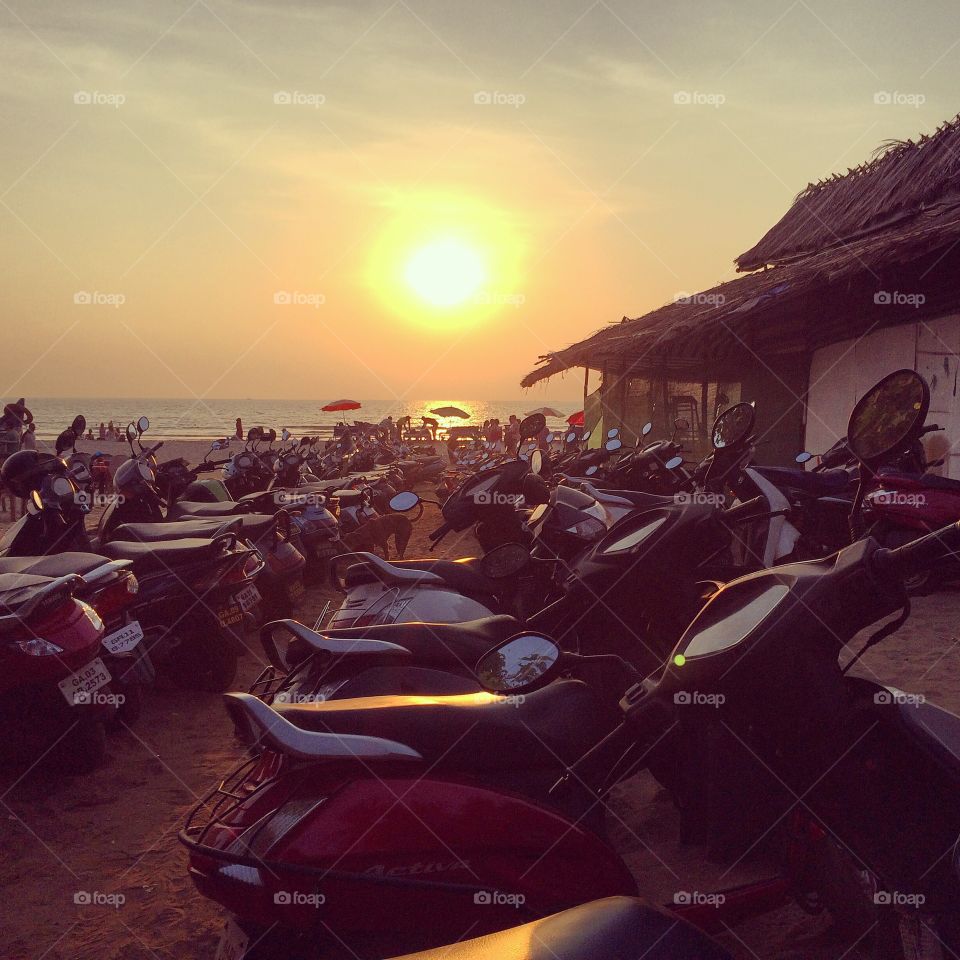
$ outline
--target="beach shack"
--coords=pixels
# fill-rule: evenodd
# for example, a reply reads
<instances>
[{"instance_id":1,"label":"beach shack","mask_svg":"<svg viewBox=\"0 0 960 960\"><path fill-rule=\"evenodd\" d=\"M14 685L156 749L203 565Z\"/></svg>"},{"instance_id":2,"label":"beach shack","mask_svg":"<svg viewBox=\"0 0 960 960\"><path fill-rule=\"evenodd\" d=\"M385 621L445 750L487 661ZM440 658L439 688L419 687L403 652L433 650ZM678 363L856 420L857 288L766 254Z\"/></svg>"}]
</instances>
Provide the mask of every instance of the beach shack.
<instances>
[{"instance_id":1,"label":"beach shack","mask_svg":"<svg viewBox=\"0 0 960 960\"><path fill-rule=\"evenodd\" d=\"M933 391L928 422L938 422L947 432L927 438L930 458L948 457L943 474L960 477L960 445L954 453L946 438L960 438L960 399L957 382L960 347L960 116L918 140L886 142L868 163L804 188L783 218L735 262L739 277L702 292L686 295L645 315L610 324L583 341L544 356L522 382L524 388L573 368L583 368L587 426L618 427L631 441L644 421L653 420L660 437L677 417L689 421L684 440L697 453L704 451L715 411L739 400L757 401L758 458L770 463L789 463L800 449L822 452L845 431L846 418L859 396L881 376L902 366L918 370Z\"/></svg>"}]
</instances>

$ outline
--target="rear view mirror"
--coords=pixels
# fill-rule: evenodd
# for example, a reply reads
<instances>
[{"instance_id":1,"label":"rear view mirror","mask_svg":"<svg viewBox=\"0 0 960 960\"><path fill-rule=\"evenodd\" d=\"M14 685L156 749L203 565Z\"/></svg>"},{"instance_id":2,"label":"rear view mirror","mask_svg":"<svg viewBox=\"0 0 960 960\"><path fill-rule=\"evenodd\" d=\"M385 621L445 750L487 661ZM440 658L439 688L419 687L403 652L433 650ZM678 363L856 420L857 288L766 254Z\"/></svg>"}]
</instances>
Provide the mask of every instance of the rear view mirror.
<instances>
[{"instance_id":1,"label":"rear view mirror","mask_svg":"<svg viewBox=\"0 0 960 960\"><path fill-rule=\"evenodd\" d=\"M680 456L676 456L665 462L665 467L670 470L675 470L683 464L683 458Z\"/></svg>"},{"instance_id":2,"label":"rear view mirror","mask_svg":"<svg viewBox=\"0 0 960 960\"><path fill-rule=\"evenodd\" d=\"M806 451L801 451L795 458L795 462L799 464L804 464L808 462L813 459L813 455Z\"/></svg>"},{"instance_id":3,"label":"rear view mirror","mask_svg":"<svg viewBox=\"0 0 960 960\"><path fill-rule=\"evenodd\" d=\"M735 445L746 439L752 432L755 420L755 409L752 403L741 402L722 412L716 419L711 436L712 444L715 450L725 449Z\"/></svg>"},{"instance_id":4,"label":"rear view mirror","mask_svg":"<svg viewBox=\"0 0 960 960\"><path fill-rule=\"evenodd\" d=\"M576 439L576 433L572 431L566 434L565 441L568 443L573 443Z\"/></svg>"},{"instance_id":5,"label":"rear view mirror","mask_svg":"<svg viewBox=\"0 0 960 960\"><path fill-rule=\"evenodd\" d=\"M647 436L652 431L653 427L652 422L647 421L641 429L641 436Z\"/></svg>"},{"instance_id":6,"label":"rear view mirror","mask_svg":"<svg viewBox=\"0 0 960 960\"><path fill-rule=\"evenodd\" d=\"M883 378L858 401L850 417L847 430L847 442L850 449L861 462L870 463L878 461L918 435L929 409L930 392L926 381L913 370L901 369Z\"/></svg>"},{"instance_id":7,"label":"rear view mirror","mask_svg":"<svg viewBox=\"0 0 960 960\"><path fill-rule=\"evenodd\" d=\"M582 434L581 439L584 443L585 442L590 439L592 431L587 430Z\"/></svg>"},{"instance_id":8,"label":"rear view mirror","mask_svg":"<svg viewBox=\"0 0 960 960\"><path fill-rule=\"evenodd\" d=\"M138 420L136 426L138 432L142 434L146 432L150 425L149 419L145 416L141 416Z\"/></svg>"},{"instance_id":9,"label":"rear view mirror","mask_svg":"<svg viewBox=\"0 0 960 960\"><path fill-rule=\"evenodd\" d=\"M57 438L55 442L55 451L58 456L64 452L75 447L77 437L71 428L62 432Z\"/></svg>"},{"instance_id":10,"label":"rear view mirror","mask_svg":"<svg viewBox=\"0 0 960 960\"><path fill-rule=\"evenodd\" d=\"M532 437L536 437L546 428L546 420L543 414L537 413L528 416L523 419L520 424L519 431L521 440Z\"/></svg>"},{"instance_id":11,"label":"rear view mirror","mask_svg":"<svg viewBox=\"0 0 960 960\"><path fill-rule=\"evenodd\" d=\"M530 455L530 469L532 473L539 474L541 471L543 464L543 454L538 448Z\"/></svg>"},{"instance_id":12,"label":"rear view mirror","mask_svg":"<svg viewBox=\"0 0 960 960\"><path fill-rule=\"evenodd\" d=\"M83 415L77 415L73 420L70 428L76 437L82 437L86 428L86 421Z\"/></svg>"},{"instance_id":13,"label":"rear view mirror","mask_svg":"<svg viewBox=\"0 0 960 960\"><path fill-rule=\"evenodd\" d=\"M607 437L610 439L617 437L620 433L619 428L611 428L607 433Z\"/></svg>"},{"instance_id":14,"label":"rear view mirror","mask_svg":"<svg viewBox=\"0 0 960 960\"><path fill-rule=\"evenodd\" d=\"M533 633L518 635L496 646L481 658L475 669L477 679L484 688L493 692L507 694L515 693L541 685L556 671L560 662L560 648L550 639Z\"/></svg>"},{"instance_id":15,"label":"rear view mirror","mask_svg":"<svg viewBox=\"0 0 960 960\"><path fill-rule=\"evenodd\" d=\"M411 491L404 491L397 494L389 500L389 506L392 511L401 513L411 510L420 503L420 497L415 493Z\"/></svg>"},{"instance_id":16,"label":"rear view mirror","mask_svg":"<svg viewBox=\"0 0 960 960\"><path fill-rule=\"evenodd\" d=\"M623 445L619 437L614 437L606 441L605 448L608 452L613 452L620 449Z\"/></svg>"},{"instance_id":17,"label":"rear view mirror","mask_svg":"<svg viewBox=\"0 0 960 960\"><path fill-rule=\"evenodd\" d=\"M526 547L518 543L511 542L503 544L488 551L481 560L479 566L482 574L491 579L504 579L515 576L527 567L530 561L530 554Z\"/></svg>"},{"instance_id":18,"label":"rear view mirror","mask_svg":"<svg viewBox=\"0 0 960 960\"><path fill-rule=\"evenodd\" d=\"M592 465L585 470L585 475L592 476L597 473L598 469L597 465Z\"/></svg>"},{"instance_id":19,"label":"rear view mirror","mask_svg":"<svg viewBox=\"0 0 960 960\"><path fill-rule=\"evenodd\" d=\"M547 432L545 439L547 443L552 443L555 438L555 434L552 432Z\"/></svg>"},{"instance_id":20,"label":"rear view mirror","mask_svg":"<svg viewBox=\"0 0 960 960\"><path fill-rule=\"evenodd\" d=\"M138 436L137 429L134 423L130 422L126 429L126 434L128 441L132 442Z\"/></svg>"}]
</instances>

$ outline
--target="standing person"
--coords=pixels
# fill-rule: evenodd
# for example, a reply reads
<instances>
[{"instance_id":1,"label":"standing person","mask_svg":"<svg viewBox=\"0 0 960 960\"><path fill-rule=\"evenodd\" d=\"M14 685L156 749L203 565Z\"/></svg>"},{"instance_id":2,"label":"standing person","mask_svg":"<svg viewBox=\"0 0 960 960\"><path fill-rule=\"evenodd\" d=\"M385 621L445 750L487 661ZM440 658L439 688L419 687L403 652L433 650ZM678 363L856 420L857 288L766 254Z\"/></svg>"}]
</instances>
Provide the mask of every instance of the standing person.
<instances>
[{"instance_id":1,"label":"standing person","mask_svg":"<svg viewBox=\"0 0 960 960\"><path fill-rule=\"evenodd\" d=\"M37 450L37 443L35 429L35 423L31 422L21 437L20 441L21 449L28 450Z\"/></svg>"},{"instance_id":2,"label":"standing person","mask_svg":"<svg viewBox=\"0 0 960 960\"><path fill-rule=\"evenodd\" d=\"M399 418L398 419L396 424L397 428L398 439L401 443L404 440L405 436L409 434L411 418L408 414L404 416Z\"/></svg>"},{"instance_id":3,"label":"standing person","mask_svg":"<svg viewBox=\"0 0 960 960\"><path fill-rule=\"evenodd\" d=\"M439 424L437 420L431 417L423 416L422 419L424 428L428 431L431 441L436 441Z\"/></svg>"},{"instance_id":4,"label":"standing person","mask_svg":"<svg viewBox=\"0 0 960 960\"><path fill-rule=\"evenodd\" d=\"M106 439L106 427L103 421L99 424L98 439L102 441Z\"/></svg>"},{"instance_id":5,"label":"standing person","mask_svg":"<svg viewBox=\"0 0 960 960\"><path fill-rule=\"evenodd\" d=\"M111 419L108 424L107 429L107 435L111 440L116 438L116 431L113 420Z\"/></svg>"},{"instance_id":6,"label":"standing person","mask_svg":"<svg viewBox=\"0 0 960 960\"><path fill-rule=\"evenodd\" d=\"M505 440L507 451L512 454L515 454L520 441L520 422L515 415L510 415L505 433Z\"/></svg>"},{"instance_id":7,"label":"standing person","mask_svg":"<svg viewBox=\"0 0 960 960\"><path fill-rule=\"evenodd\" d=\"M240 417L237 417L235 424L235 437L240 440L244 439L242 427L242 421Z\"/></svg>"}]
</instances>

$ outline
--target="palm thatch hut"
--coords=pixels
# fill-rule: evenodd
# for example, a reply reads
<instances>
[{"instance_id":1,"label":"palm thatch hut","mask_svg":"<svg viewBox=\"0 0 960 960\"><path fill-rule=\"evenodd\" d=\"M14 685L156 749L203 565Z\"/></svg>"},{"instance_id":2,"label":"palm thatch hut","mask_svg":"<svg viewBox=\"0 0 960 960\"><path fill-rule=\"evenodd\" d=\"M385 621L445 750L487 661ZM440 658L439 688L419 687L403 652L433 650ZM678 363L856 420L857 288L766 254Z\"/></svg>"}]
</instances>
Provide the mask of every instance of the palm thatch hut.
<instances>
[{"instance_id":1,"label":"palm thatch hut","mask_svg":"<svg viewBox=\"0 0 960 960\"><path fill-rule=\"evenodd\" d=\"M524 387L577 366L601 373L601 386L589 399L605 427L618 426L629 436L651 418L663 428L678 415L692 421L689 439L697 446L704 444L716 408L737 400L756 400L764 461L788 462L799 449L823 450L844 432L847 414L863 391L884 374L899 367L916 368L932 386L931 418L960 437L960 398L957 394L957 356L960 351L960 116L918 140L884 144L870 162L805 188L782 219L735 261L740 277L635 318L608 325L581 342L540 358L540 365L521 381ZM950 457L951 477L960 473L960 452Z\"/></svg>"}]
</instances>

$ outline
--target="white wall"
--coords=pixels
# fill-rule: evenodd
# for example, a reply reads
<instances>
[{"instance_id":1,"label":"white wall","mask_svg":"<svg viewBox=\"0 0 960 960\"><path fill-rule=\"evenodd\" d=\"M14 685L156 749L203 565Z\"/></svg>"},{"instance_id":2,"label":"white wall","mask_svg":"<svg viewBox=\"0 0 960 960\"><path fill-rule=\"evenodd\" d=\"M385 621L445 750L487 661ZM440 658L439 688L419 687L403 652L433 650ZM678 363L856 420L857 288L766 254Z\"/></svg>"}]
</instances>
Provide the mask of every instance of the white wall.
<instances>
[{"instance_id":1,"label":"white wall","mask_svg":"<svg viewBox=\"0 0 960 960\"><path fill-rule=\"evenodd\" d=\"M946 431L924 439L929 460L947 456L946 465L932 471L960 479L960 397L958 393L958 374L960 346L960 314L882 329L858 340L847 340L818 350L813 355L809 380L805 447L813 453L820 453L845 434L847 420L857 400L884 375L901 368L917 369L931 387L931 403L927 423L939 423Z\"/></svg>"}]
</instances>

